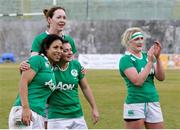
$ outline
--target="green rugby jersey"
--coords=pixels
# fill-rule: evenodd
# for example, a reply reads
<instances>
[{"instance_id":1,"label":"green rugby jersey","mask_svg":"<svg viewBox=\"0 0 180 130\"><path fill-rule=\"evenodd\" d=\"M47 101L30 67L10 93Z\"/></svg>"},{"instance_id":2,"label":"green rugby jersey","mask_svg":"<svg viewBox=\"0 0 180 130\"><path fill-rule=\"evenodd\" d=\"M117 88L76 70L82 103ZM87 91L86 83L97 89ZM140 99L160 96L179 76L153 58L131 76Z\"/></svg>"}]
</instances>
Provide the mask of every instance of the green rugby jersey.
<instances>
[{"instance_id":1,"label":"green rugby jersey","mask_svg":"<svg viewBox=\"0 0 180 130\"><path fill-rule=\"evenodd\" d=\"M39 55L35 55L37 56L33 56L28 60L30 65L31 69L35 71L36 75L28 85L28 100L30 109L39 114L43 116L45 116L45 106L48 98L51 94L53 90L55 90L56 85L56 81L54 73L50 64L48 60L45 56ZM20 96L18 93L14 106L21 106L21 103Z\"/></svg>"},{"instance_id":2,"label":"green rugby jersey","mask_svg":"<svg viewBox=\"0 0 180 130\"><path fill-rule=\"evenodd\" d=\"M43 40L44 39L47 37L48 33L49 32L44 32L36 36L32 44L31 51L32 52L39 52L40 51L40 47ZM68 35L64 35L64 39L70 43L72 50L73 54L75 54L77 52L75 44L73 39Z\"/></svg>"},{"instance_id":3,"label":"green rugby jersey","mask_svg":"<svg viewBox=\"0 0 180 130\"><path fill-rule=\"evenodd\" d=\"M78 61L76 60L71 60L73 61L69 62L68 68L66 70L62 70L59 68L58 67L54 69L54 71L57 83L57 87L56 89L50 97L48 101L48 117L49 119L62 118L72 118L79 117L83 116L82 108L81 107L79 98L78 93L78 84L81 79L85 77L84 76L81 72L82 67Z\"/></svg>"},{"instance_id":4,"label":"green rugby jersey","mask_svg":"<svg viewBox=\"0 0 180 130\"><path fill-rule=\"evenodd\" d=\"M147 53L143 52L141 58L139 58L132 54L128 52L126 52L124 56L120 59L119 67L119 71L122 77L124 78L126 85L128 93L127 94L126 101L125 101L127 104L134 103L154 102L155 102L159 101L159 97L155 86L154 83L154 68L153 66L150 72L150 73L145 81L142 86L136 86L128 79L124 73L124 72L127 68L134 67L135 67L138 73L139 73L144 69L146 65L148 60Z\"/></svg>"}]
</instances>

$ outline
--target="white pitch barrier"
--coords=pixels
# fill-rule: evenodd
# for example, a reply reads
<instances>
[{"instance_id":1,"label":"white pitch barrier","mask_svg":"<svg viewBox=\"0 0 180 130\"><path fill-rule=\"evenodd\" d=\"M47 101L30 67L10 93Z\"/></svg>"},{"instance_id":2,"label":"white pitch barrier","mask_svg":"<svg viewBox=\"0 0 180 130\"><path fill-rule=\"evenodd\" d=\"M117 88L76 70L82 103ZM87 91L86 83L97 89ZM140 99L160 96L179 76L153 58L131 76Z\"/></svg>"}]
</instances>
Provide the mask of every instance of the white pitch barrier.
<instances>
[{"instance_id":1,"label":"white pitch barrier","mask_svg":"<svg viewBox=\"0 0 180 130\"><path fill-rule=\"evenodd\" d=\"M79 54L79 55L78 59L82 66L86 68L87 69L113 69L117 70L119 67L119 62L120 58L124 55L120 54Z\"/></svg>"},{"instance_id":2,"label":"white pitch barrier","mask_svg":"<svg viewBox=\"0 0 180 130\"><path fill-rule=\"evenodd\" d=\"M7 13L3 14L0 14L0 17L4 17L9 16L9 17L18 16L39 16L44 14L42 13L37 12L33 13L13 13L5 14Z\"/></svg>"}]
</instances>

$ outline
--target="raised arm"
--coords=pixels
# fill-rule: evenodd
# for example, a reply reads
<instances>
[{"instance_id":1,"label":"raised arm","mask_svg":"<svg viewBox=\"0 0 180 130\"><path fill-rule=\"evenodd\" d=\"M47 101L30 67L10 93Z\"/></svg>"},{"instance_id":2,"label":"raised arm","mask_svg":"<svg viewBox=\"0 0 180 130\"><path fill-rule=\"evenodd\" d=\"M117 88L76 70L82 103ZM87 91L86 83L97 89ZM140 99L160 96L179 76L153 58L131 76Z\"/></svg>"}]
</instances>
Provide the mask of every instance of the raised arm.
<instances>
[{"instance_id":1,"label":"raised arm","mask_svg":"<svg viewBox=\"0 0 180 130\"><path fill-rule=\"evenodd\" d=\"M148 62L143 70L139 73L137 72L136 68L132 67L128 68L124 71L124 73L127 77L133 84L137 86L141 86L147 78L151 70L154 60L154 51L153 47L151 47L148 52Z\"/></svg>"},{"instance_id":2,"label":"raised arm","mask_svg":"<svg viewBox=\"0 0 180 130\"><path fill-rule=\"evenodd\" d=\"M157 80L162 81L165 79L165 74L162 63L160 59L161 48L161 44L157 41L155 41L154 48L154 54L156 58L155 71L155 76Z\"/></svg>"}]
</instances>

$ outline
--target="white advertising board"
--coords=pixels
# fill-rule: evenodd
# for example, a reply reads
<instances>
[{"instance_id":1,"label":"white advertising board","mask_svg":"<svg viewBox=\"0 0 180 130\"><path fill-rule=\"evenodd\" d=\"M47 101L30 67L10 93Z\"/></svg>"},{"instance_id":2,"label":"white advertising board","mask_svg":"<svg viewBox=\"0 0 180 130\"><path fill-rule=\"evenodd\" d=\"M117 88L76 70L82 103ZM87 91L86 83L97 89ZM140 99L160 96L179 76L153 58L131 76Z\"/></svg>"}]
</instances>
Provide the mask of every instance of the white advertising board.
<instances>
[{"instance_id":1,"label":"white advertising board","mask_svg":"<svg viewBox=\"0 0 180 130\"><path fill-rule=\"evenodd\" d=\"M78 59L82 66L86 68L87 69L118 69L119 67L119 61L122 56L122 54L80 54L78 58Z\"/></svg>"}]
</instances>

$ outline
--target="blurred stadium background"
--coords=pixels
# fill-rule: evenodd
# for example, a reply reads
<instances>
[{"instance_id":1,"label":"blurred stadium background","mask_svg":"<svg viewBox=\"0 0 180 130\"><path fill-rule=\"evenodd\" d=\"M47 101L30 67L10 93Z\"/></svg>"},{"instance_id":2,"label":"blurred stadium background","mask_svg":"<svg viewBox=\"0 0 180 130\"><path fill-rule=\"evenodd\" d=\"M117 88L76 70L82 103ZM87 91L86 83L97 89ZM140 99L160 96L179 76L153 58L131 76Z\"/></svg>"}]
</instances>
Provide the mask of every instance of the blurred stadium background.
<instances>
[{"instance_id":1,"label":"blurred stadium background","mask_svg":"<svg viewBox=\"0 0 180 130\"><path fill-rule=\"evenodd\" d=\"M44 17L42 14L42 9L52 7L52 5L59 5L65 7L69 21L66 27L66 33L70 34L75 40L79 53L88 54L116 54L124 52L124 48L120 45L120 37L123 31L127 28L133 26L137 26L142 27L145 32L147 39L147 43L145 49L149 48L155 39L162 41L163 47L163 53L180 53L180 21L178 20L180 17L180 0L7 0L0 0L0 54L6 52L10 52L14 53L17 60L21 60L28 57L30 50L32 41L35 36L45 30L47 25Z\"/></svg>"},{"instance_id":2,"label":"blurred stadium background","mask_svg":"<svg viewBox=\"0 0 180 130\"><path fill-rule=\"evenodd\" d=\"M92 59L90 60L100 61L104 61L104 59L115 59L118 63L118 55L124 53L125 49L120 44L120 37L124 30L129 27L136 26L141 27L144 31L146 38L146 42L145 51L152 45L154 40L159 40L163 44L162 57L165 68L169 68L180 69L180 0L0 0L0 59L5 54L13 54L16 61L19 62L29 57L31 45L33 40L36 35L46 30L46 26L47 24L43 15L42 14L42 9L51 7L54 5L62 6L66 9L68 21L65 31L66 33L71 35L74 39L80 55L84 55L87 61L89 61L88 56L96 55L96 60ZM124 81L120 78L117 70L92 70L88 71L88 80L94 92L101 114L101 122L96 126L92 125L90 117L86 119L90 128L123 128L122 115L122 106L125 94ZM165 117L166 128L180 128L179 116L180 105L174 104L175 99L179 99L178 93L179 79L179 70L166 70L167 76L166 82L158 83L158 90L160 90L161 101ZM7 123L8 113L16 96L18 89L19 74L18 69L18 64L0 64L0 128L7 128ZM84 109L86 117L89 117L89 109ZM88 106L82 98L84 107L88 107ZM110 54L111 58L103 57ZM98 59L97 55L100 55L102 59Z\"/></svg>"},{"instance_id":3,"label":"blurred stadium background","mask_svg":"<svg viewBox=\"0 0 180 130\"><path fill-rule=\"evenodd\" d=\"M20 14L27 13L41 13L43 8L48 8L52 6L53 5L59 5L65 7L65 8L68 12L68 18L71 20L116 20L123 19L142 20L147 19L154 20L152 19L163 20L176 20L180 17L180 13L176 13L179 11L180 1L178 0L7 0L0 0L0 12L3 14L16 13ZM38 17L33 17L37 20L38 20Z\"/></svg>"}]
</instances>

